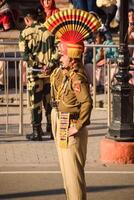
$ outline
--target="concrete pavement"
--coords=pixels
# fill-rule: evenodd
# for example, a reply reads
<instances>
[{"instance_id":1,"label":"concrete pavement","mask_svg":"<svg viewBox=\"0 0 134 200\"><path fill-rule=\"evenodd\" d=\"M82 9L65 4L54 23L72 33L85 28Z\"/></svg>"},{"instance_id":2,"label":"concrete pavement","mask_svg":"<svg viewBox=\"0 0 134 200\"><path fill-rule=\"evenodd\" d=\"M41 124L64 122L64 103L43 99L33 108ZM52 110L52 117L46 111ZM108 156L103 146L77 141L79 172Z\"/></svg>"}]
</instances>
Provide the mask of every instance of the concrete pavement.
<instances>
[{"instance_id":1,"label":"concrete pavement","mask_svg":"<svg viewBox=\"0 0 134 200\"><path fill-rule=\"evenodd\" d=\"M0 167L5 166L11 166L16 165L20 166L25 165L27 166L32 165L30 166L39 165L49 165L47 166L56 165L57 167L58 163L57 154L54 142L53 140L50 140L48 135L44 136L43 141L41 142L34 142L28 141L25 139L25 134L31 131L31 128L29 124L26 124L25 123L24 131L24 135L22 136L21 137L18 133L13 134L13 129L16 131L15 123L14 125L13 122L17 121L16 117L12 115L12 134L0 134ZM106 134L107 128L107 122L106 111L94 110L92 113L91 121L91 125L89 126L88 127L89 133L88 142L88 146L87 165L92 164L100 163L99 156L99 151L100 139ZM27 118L27 123L28 123L28 112L26 116L25 114L26 119L24 119L25 122ZM2 123L1 126L2 128Z\"/></svg>"},{"instance_id":2,"label":"concrete pavement","mask_svg":"<svg viewBox=\"0 0 134 200\"><path fill-rule=\"evenodd\" d=\"M31 142L26 140L25 136L19 136L17 133L13 135L13 129L17 130L13 123L17 122L17 116L12 115L12 134L4 135L0 133L0 200L10 200L8 199L17 200L64 200L66 199L63 187L63 184L59 166L57 154L54 142L53 140L50 140L48 135L44 136L43 142ZM87 187L87 200L113 200L116 198L119 200L133 200L134 194L134 165L110 165L101 163L100 158L100 142L107 132L107 115L106 111L102 110L93 110L91 118L91 125L87 127L89 132L88 139L87 159L86 164L85 171ZM25 125L24 134L28 133L31 128L29 124L29 119L28 117L29 113L25 112Z\"/></svg>"}]
</instances>

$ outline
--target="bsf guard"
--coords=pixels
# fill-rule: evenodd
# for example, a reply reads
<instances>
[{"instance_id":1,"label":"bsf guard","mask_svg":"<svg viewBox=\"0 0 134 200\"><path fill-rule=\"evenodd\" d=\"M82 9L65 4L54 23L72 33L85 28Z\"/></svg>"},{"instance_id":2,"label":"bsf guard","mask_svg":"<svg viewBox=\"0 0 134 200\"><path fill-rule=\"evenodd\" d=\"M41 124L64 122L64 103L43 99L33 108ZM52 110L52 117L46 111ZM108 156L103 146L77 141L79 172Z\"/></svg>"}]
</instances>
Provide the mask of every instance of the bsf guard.
<instances>
[{"instance_id":1,"label":"bsf guard","mask_svg":"<svg viewBox=\"0 0 134 200\"><path fill-rule=\"evenodd\" d=\"M53 132L57 147L61 169L64 181L65 188L67 197L68 200L86 200L86 188L84 174L84 168L86 159L87 143L88 132L85 126L90 124L90 116L92 108L92 100L89 91L87 78L85 74L84 69L81 62L81 53L79 54L77 58L72 56L68 54L63 54L61 60L63 63L62 67L56 69L51 76L52 104L53 104L52 115L52 122ZM76 49L76 51L80 49Z\"/></svg>"},{"instance_id":2,"label":"bsf guard","mask_svg":"<svg viewBox=\"0 0 134 200\"><path fill-rule=\"evenodd\" d=\"M52 36L42 24L37 23L36 16L36 12L32 10L26 10L25 12L24 21L26 25L25 29L21 32L19 40L19 46L21 53L22 51L23 60L27 62L27 84L29 95L29 101L31 112L31 121L33 128L33 133L31 134L26 135L27 140L42 140L42 134L43 132L41 127L42 115L42 103L43 103L45 110L47 121L47 129L46 127L47 132L50 132L52 139L51 128L51 118L50 113L51 115L50 94L50 74L55 67L56 67L58 59L54 44L54 36Z\"/></svg>"},{"instance_id":3,"label":"bsf guard","mask_svg":"<svg viewBox=\"0 0 134 200\"><path fill-rule=\"evenodd\" d=\"M97 19L93 16L86 12L81 10L72 9L70 10L60 11L60 13L55 14L46 21L45 26L53 33L58 37L60 41L59 45L59 49L61 56L61 63L60 67L54 70L50 78L51 86L52 112L51 116L52 122L52 128L56 144L62 174L67 198L67 200L86 200L86 186L84 172L84 168L86 159L87 147L88 132L86 126L90 124L90 117L92 109L92 101L89 88L87 79L82 62L82 55L84 51L84 47L83 40L85 39L85 35L89 35L92 28L94 32L99 27L99 23Z\"/></svg>"}]
</instances>

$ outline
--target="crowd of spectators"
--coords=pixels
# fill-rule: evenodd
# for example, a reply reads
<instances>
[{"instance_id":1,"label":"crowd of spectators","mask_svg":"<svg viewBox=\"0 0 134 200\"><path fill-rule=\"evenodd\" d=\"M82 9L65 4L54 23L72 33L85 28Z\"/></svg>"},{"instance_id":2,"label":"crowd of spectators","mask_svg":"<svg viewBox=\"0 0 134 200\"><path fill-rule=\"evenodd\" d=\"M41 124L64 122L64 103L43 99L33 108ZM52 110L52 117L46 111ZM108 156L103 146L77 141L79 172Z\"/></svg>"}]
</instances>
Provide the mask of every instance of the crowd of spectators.
<instances>
[{"instance_id":1,"label":"crowd of spectators","mask_svg":"<svg viewBox=\"0 0 134 200\"><path fill-rule=\"evenodd\" d=\"M70 1L73 5L76 8L83 9L89 12L94 12L98 15L102 22L102 26L100 29L99 33L93 36L90 40L85 42L85 44L89 44L94 45L92 44L105 45L114 45L113 39L112 37L112 33L116 33L118 36L119 29L120 13L120 0L93 0L89 1L77 0L79 1L74 0L70 0ZM118 56L118 49L109 47L105 48L98 48L100 47L96 48L96 60L96 80L97 90L104 90L104 86L107 85L107 71L103 69L108 65L106 65L107 59L116 60ZM93 51L91 47L87 47L85 51L84 57L85 69L88 75L88 80L91 87L92 87L93 83ZM134 2L133 0L129 1L128 21L128 44L134 45L134 12L133 8L134 6ZM131 61L130 66L133 67L134 63L133 59L134 55L134 53L133 48L129 48L129 54ZM112 81L115 73L116 67L116 63L111 64L111 81ZM130 81L130 83L134 84L134 72L132 71L131 70L132 78ZM105 71L106 74L104 74L104 71Z\"/></svg>"},{"instance_id":2,"label":"crowd of spectators","mask_svg":"<svg viewBox=\"0 0 134 200\"><path fill-rule=\"evenodd\" d=\"M116 59L118 55L118 51L117 48L113 47L110 47L110 45L114 45L114 43L112 39L111 38L107 39L104 32L100 31L99 31L95 34L94 41L92 42L92 46L93 44L98 45L103 45L103 47L96 47L96 55L94 59L93 57L92 50L92 48L87 46L85 56L89 58L87 59L84 59L85 63L85 69L87 74L90 87L91 89L93 86L93 58L96 62L96 66L95 75L97 90L99 92L103 92L104 90L104 86L108 85L107 84L107 67L106 69L107 63L107 59ZM116 65L111 65L111 80L112 82L113 78L116 68ZM109 45L109 47L105 47L105 45Z\"/></svg>"},{"instance_id":3,"label":"crowd of spectators","mask_svg":"<svg viewBox=\"0 0 134 200\"><path fill-rule=\"evenodd\" d=\"M97 13L102 20L103 26L104 24L104 29L109 29L110 27L110 31L114 31L114 29L117 33L119 26L119 16L120 0L74 0L68 0L73 6L75 8L81 9L86 11L88 12L92 12L90 11ZM17 10L16 8L14 9L12 5L11 1L4 0L0 0L0 25L1 31L6 31L11 29L15 27L16 26L16 22L20 16L19 16L22 11L18 10L22 7L19 7ZM37 8L37 12L39 12L39 17L42 17L42 14L46 13L44 14L48 15L45 17L49 17L50 16L55 8L55 4L53 1L53 9L52 7L50 12L49 8L44 8L43 3L44 5L43 0L39 0L39 1L35 6L39 5ZM129 8L134 8L134 1L132 0L130 0L129 3ZM33 9L33 4L32 7Z\"/></svg>"},{"instance_id":4,"label":"crowd of spectators","mask_svg":"<svg viewBox=\"0 0 134 200\"><path fill-rule=\"evenodd\" d=\"M82 9L86 11L91 12L91 11L97 13L100 18L101 18L102 22L103 29L106 31L107 30L113 31L113 29L118 30L117 27L119 27L118 21L116 21L116 25L113 26L112 23L113 19L116 20L115 17L117 11L119 6L117 6L117 1L115 0L89 0L91 1L85 0L87 1L79 0L71 0L69 1L73 4L74 8Z\"/></svg>"}]
</instances>

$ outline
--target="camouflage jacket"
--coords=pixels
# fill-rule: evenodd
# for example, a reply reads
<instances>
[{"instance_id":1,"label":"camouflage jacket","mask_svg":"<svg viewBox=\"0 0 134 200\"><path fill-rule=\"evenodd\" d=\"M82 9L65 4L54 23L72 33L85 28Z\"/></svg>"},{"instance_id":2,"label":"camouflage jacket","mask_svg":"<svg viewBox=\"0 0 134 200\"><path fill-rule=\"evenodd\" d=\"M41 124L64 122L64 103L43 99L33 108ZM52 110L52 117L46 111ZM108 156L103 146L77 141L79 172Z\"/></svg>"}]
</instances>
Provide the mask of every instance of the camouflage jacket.
<instances>
[{"instance_id":1,"label":"camouflage jacket","mask_svg":"<svg viewBox=\"0 0 134 200\"><path fill-rule=\"evenodd\" d=\"M44 66L48 68L52 71L57 65L58 61L58 54L55 47L55 40L54 36L52 36L42 24L35 22L30 26L26 26L26 28L20 33L19 42L19 48L22 55L24 61L27 61L28 67L28 77L44 77L44 72L42 72L42 70L44 67Z\"/></svg>"}]
</instances>

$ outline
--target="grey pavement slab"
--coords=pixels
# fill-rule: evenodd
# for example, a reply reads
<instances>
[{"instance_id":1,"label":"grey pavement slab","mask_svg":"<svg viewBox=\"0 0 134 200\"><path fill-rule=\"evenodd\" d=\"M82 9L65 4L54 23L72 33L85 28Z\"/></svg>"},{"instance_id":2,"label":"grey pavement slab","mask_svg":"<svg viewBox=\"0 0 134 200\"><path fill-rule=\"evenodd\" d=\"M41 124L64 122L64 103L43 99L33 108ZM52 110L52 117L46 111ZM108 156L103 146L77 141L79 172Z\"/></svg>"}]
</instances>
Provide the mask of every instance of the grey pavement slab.
<instances>
[{"instance_id":1,"label":"grey pavement slab","mask_svg":"<svg viewBox=\"0 0 134 200\"><path fill-rule=\"evenodd\" d=\"M48 135L44 136L43 141L41 142L35 142L27 141L25 137L20 135L16 133L17 134L0 134L0 166L27 165L25 166L34 165L51 165L49 166L58 165L57 153L56 150L55 145L53 140L50 140ZM99 155L100 151L100 141L105 135L107 131L107 125L106 121L107 119L106 115L106 111L100 110L93 110L91 120L91 124L88 128L89 135L88 138L87 161L87 165L92 164L92 165L100 163ZM30 131L29 125L27 125L28 127L24 133L25 134L29 132L27 131Z\"/></svg>"},{"instance_id":2,"label":"grey pavement slab","mask_svg":"<svg viewBox=\"0 0 134 200\"><path fill-rule=\"evenodd\" d=\"M10 134L4 135L0 134L0 199L3 200L10 200L8 199L17 200L62 200L66 199L64 191L62 178L61 174L55 145L53 140L50 140L47 134L42 142L30 142L25 139L25 135L21 136L14 134ZM88 128L88 139L87 160L85 168L85 173L87 188L87 200L114 200L115 198L119 200L134 200L134 165L114 165L105 164L101 163L100 158L100 141L104 138L107 131L107 112L103 110L93 110L91 118L91 124ZM27 131L30 129L26 129Z\"/></svg>"}]
</instances>

